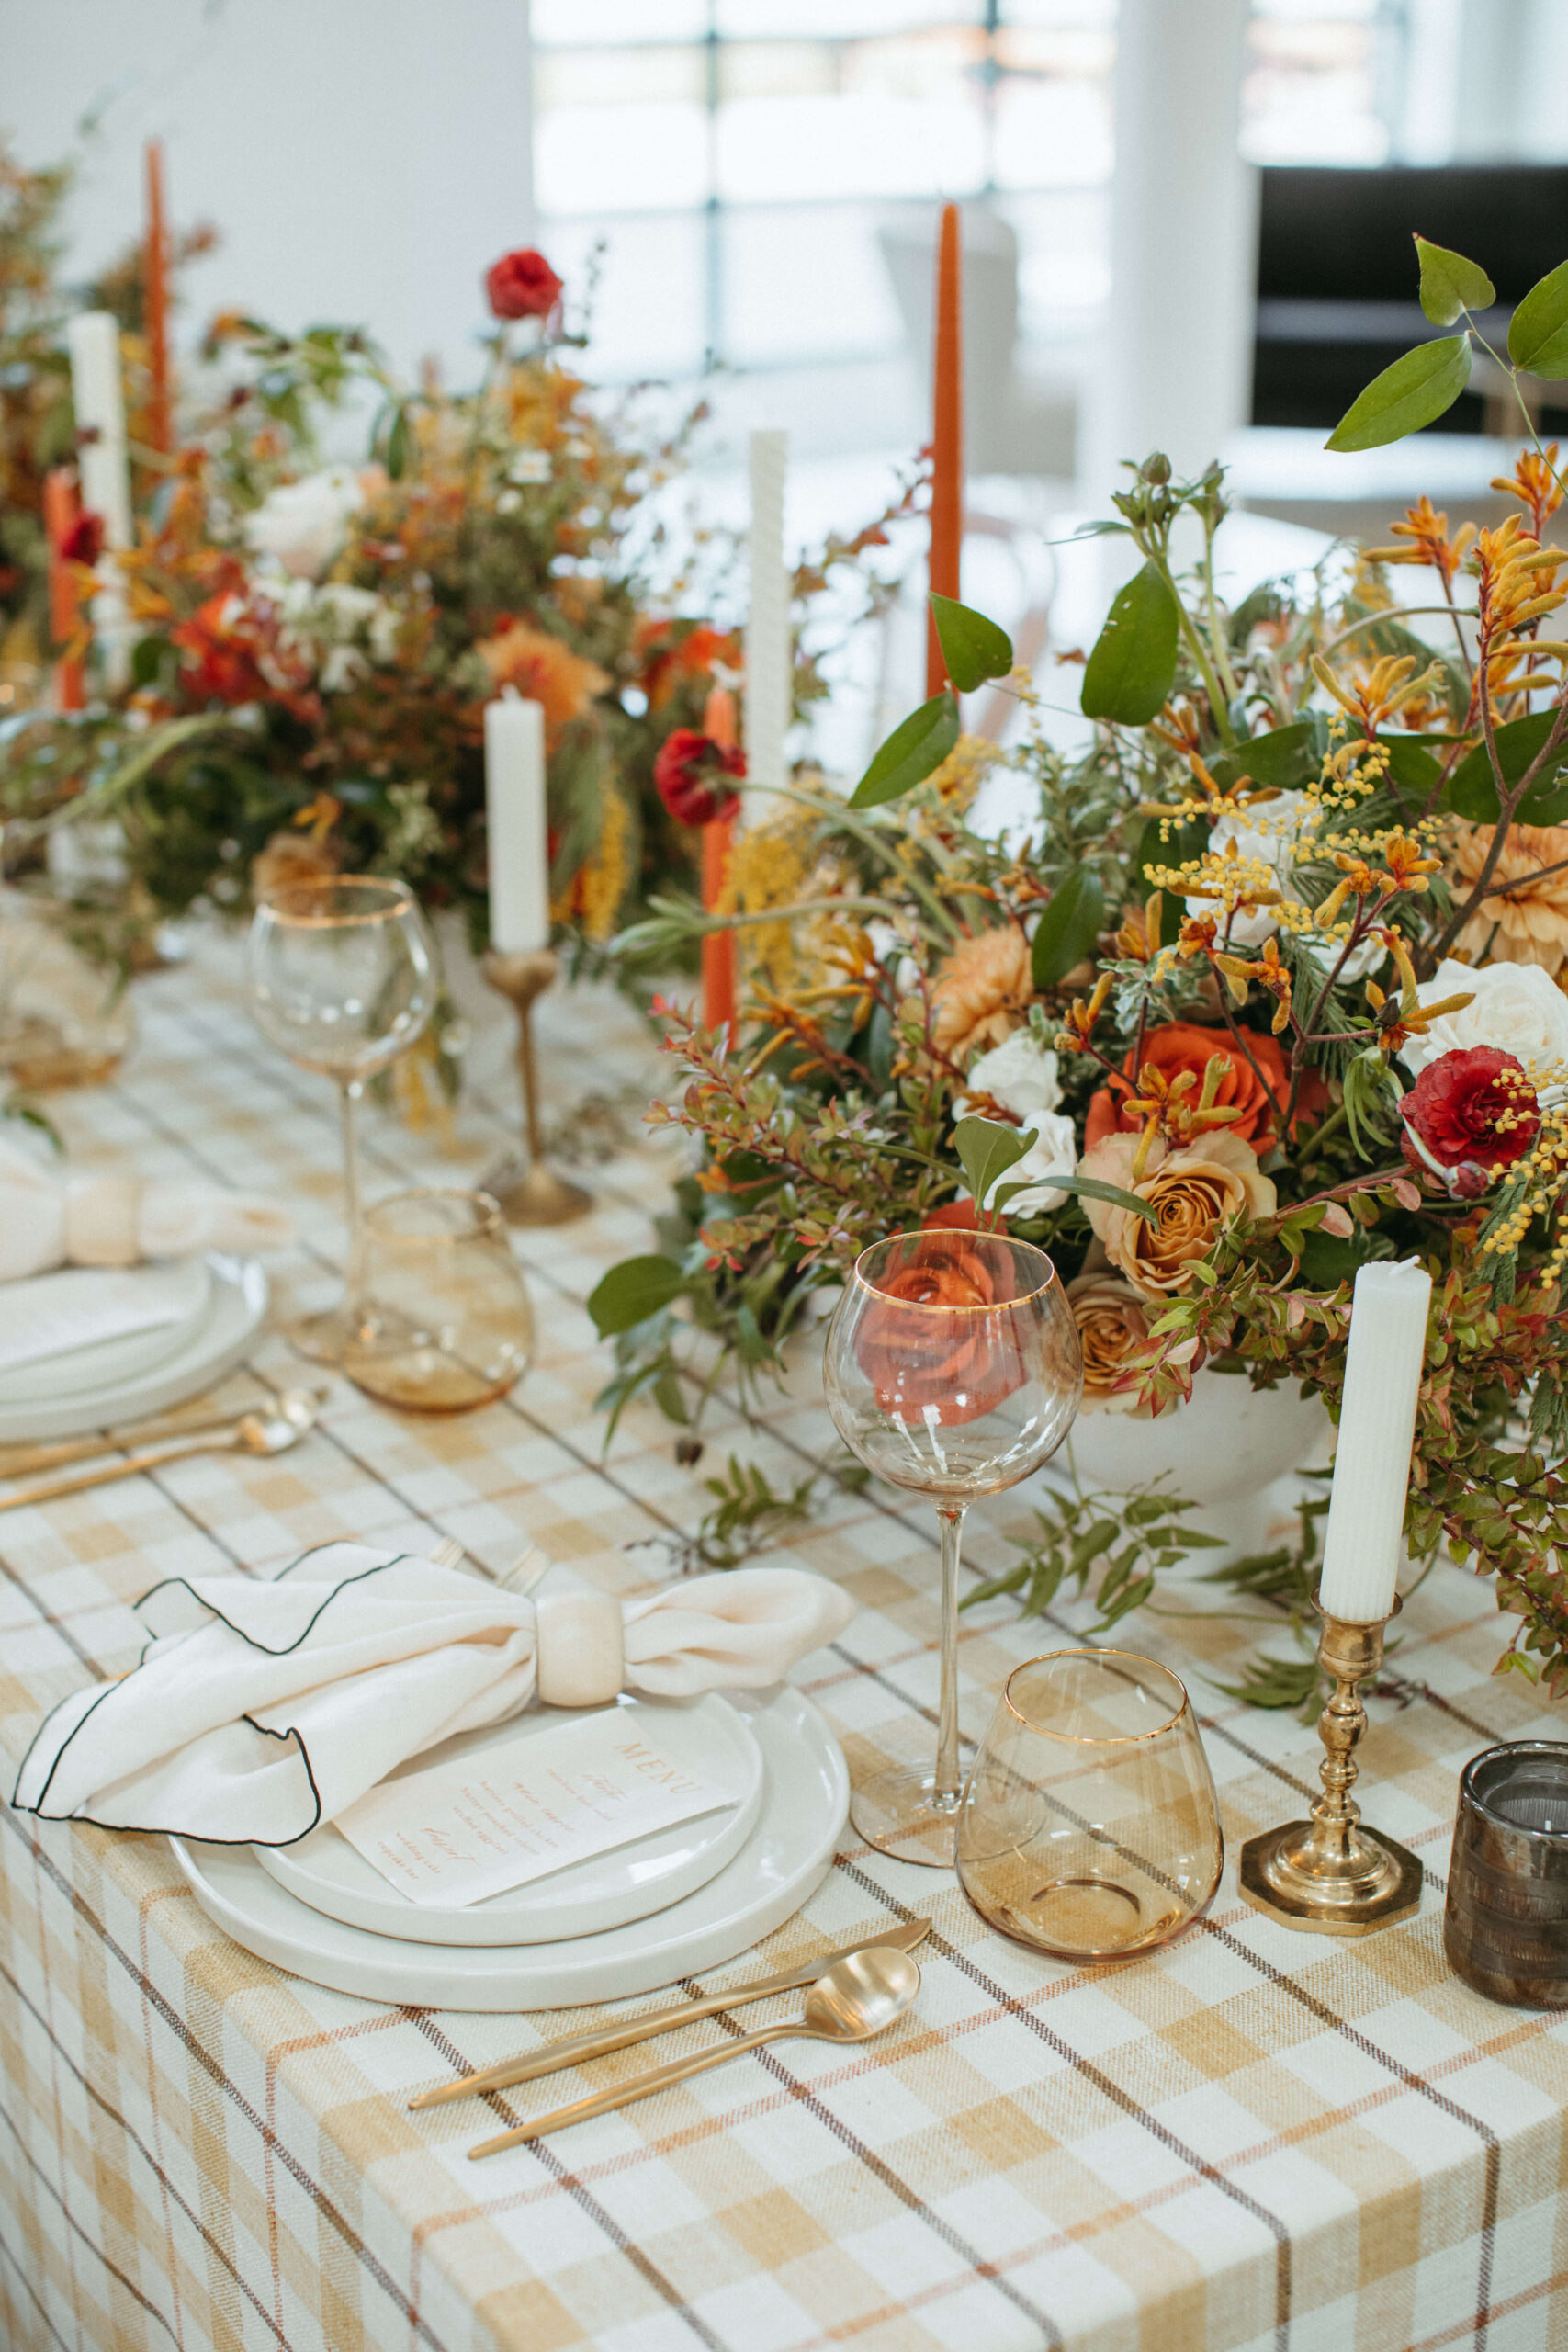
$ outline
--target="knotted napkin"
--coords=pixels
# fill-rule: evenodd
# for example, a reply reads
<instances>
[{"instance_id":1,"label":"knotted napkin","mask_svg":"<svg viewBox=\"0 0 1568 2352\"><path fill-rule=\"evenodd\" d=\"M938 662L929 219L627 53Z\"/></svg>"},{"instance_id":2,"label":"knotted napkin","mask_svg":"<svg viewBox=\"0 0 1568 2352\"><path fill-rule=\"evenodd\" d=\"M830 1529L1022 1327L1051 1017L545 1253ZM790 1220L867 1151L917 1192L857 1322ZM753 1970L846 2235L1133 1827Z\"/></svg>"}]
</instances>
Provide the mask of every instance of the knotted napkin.
<instances>
[{"instance_id":1,"label":"knotted napkin","mask_svg":"<svg viewBox=\"0 0 1568 2352\"><path fill-rule=\"evenodd\" d=\"M544 1704L603 1705L623 1688L669 1697L766 1685L846 1627L854 1606L835 1585L801 1570L750 1568L688 1580L626 1601L580 1591L534 1600L417 1557L341 1542L313 1550L271 1582L230 1577L163 1582L136 1605L152 1638L138 1668L118 1681L77 1691L47 1717L21 1766L12 1803L38 1815L228 1843L290 1844L337 1815L405 1760L445 1739L519 1713L536 1691Z\"/></svg>"},{"instance_id":2,"label":"knotted napkin","mask_svg":"<svg viewBox=\"0 0 1568 2352\"><path fill-rule=\"evenodd\" d=\"M50 1166L12 1137L0 1135L0 1283L31 1275L65 1263L123 1268L141 1259L192 1256L212 1250L247 1252L287 1246L293 1235L289 1213L268 1201L185 1180L141 1181L130 1172L67 1170Z\"/></svg>"}]
</instances>

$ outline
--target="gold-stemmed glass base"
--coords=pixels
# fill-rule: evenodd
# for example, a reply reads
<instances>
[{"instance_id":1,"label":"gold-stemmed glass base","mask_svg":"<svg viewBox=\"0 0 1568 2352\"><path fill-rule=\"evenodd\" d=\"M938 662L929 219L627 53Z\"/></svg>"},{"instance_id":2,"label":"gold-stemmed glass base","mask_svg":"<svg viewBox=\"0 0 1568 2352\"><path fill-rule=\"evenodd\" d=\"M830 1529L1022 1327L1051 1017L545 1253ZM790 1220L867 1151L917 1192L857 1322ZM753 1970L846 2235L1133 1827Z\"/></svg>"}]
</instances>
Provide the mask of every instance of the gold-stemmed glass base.
<instances>
[{"instance_id":1,"label":"gold-stemmed glass base","mask_svg":"<svg viewBox=\"0 0 1568 2352\"><path fill-rule=\"evenodd\" d=\"M962 1804L961 1792L940 1792L933 1770L912 1766L884 1770L856 1788L851 1801L851 1821L857 1833L870 1845L891 1857L933 1868L953 1869L957 1825Z\"/></svg>"},{"instance_id":2,"label":"gold-stemmed glass base","mask_svg":"<svg viewBox=\"0 0 1568 2352\"><path fill-rule=\"evenodd\" d=\"M513 1157L502 1162L482 1179L482 1189L496 1201L508 1225L520 1227L547 1227L567 1222L586 1213L593 1206L592 1196L541 1161L524 1162Z\"/></svg>"}]
</instances>

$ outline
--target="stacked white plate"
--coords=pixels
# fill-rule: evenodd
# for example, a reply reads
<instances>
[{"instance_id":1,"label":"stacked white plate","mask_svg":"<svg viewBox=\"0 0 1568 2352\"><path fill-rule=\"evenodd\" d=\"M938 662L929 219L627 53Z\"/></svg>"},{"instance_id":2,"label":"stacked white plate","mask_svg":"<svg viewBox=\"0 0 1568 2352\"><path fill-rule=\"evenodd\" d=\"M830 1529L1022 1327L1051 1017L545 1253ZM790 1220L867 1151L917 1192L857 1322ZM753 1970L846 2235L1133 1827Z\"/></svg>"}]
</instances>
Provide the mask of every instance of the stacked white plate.
<instances>
[{"instance_id":1,"label":"stacked white plate","mask_svg":"<svg viewBox=\"0 0 1568 2352\"><path fill-rule=\"evenodd\" d=\"M848 1776L840 1746L811 1702L784 1686L773 1691L664 1702L625 1693L616 1704L644 1716L657 1743L735 1794L732 1806L657 1833L476 1905L443 1910L408 1901L328 1825L287 1849L229 1848L173 1839L176 1860L205 1912L240 1943L272 1963L333 1989L382 2001L475 2010L530 2010L617 1999L649 1991L734 1959L798 1910L824 1876L848 1813ZM417 1771L573 1718L538 1709L523 1717L442 1744L402 1768Z\"/></svg>"},{"instance_id":2,"label":"stacked white plate","mask_svg":"<svg viewBox=\"0 0 1568 2352\"><path fill-rule=\"evenodd\" d=\"M214 1385L246 1358L265 1320L268 1294L265 1275L257 1262L215 1254L203 1259L122 1269L66 1268L5 1285L0 1329L0 1444L73 1436L162 1413Z\"/></svg>"}]
</instances>

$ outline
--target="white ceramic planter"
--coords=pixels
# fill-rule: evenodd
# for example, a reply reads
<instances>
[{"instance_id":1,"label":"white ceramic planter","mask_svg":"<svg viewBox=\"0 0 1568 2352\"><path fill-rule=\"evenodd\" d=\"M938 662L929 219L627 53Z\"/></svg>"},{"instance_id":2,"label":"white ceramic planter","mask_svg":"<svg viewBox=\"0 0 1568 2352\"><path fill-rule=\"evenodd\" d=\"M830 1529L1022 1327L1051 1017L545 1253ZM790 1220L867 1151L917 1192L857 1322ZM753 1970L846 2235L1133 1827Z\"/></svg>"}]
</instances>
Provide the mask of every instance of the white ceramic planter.
<instances>
[{"instance_id":1,"label":"white ceramic planter","mask_svg":"<svg viewBox=\"0 0 1568 2352\"><path fill-rule=\"evenodd\" d=\"M1277 1543L1294 1531L1294 1507L1300 1489L1293 1473L1328 1464L1333 1427L1320 1399L1302 1396L1294 1382L1269 1391L1255 1391L1245 1377L1203 1370L1195 1376L1190 1402L1168 1407L1154 1420L1102 1412L1079 1416L1059 1453L1039 1476L1058 1489L1077 1484L1083 1491L1129 1492L1157 1480L1200 1506L1185 1522L1223 1540L1227 1552L1202 1551L1193 1565L1206 1568Z\"/></svg>"}]
</instances>

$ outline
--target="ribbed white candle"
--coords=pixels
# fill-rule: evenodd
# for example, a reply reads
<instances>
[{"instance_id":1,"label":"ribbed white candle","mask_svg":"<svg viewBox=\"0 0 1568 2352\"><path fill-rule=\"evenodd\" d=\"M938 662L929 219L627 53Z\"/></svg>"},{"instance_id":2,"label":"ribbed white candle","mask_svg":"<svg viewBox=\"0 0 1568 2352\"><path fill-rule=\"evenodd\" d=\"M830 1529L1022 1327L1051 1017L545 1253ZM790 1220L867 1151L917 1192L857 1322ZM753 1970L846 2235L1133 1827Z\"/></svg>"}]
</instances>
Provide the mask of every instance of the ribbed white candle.
<instances>
[{"instance_id":1,"label":"ribbed white candle","mask_svg":"<svg viewBox=\"0 0 1568 2352\"><path fill-rule=\"evenodd\" d=\"M66 323L73 406L77 434L88 436L79 443L78 467L83 508L101 516L108 550L130 548L133 539L129 469L118 322L113 313L100 311L77 313ZM116 566L105 566L106 585L94 600L94 628L102 646L109 684L122 684L129 672L129 632L125 590Z\"/></svg>"},{"instance_id":2,"label":"ribbed white candle","mask_svg":"<svg viewBox=\"0 0 1568 2352\"><path fill-rule=\"evenodd\" d=\"M1358 1623L1380 1623L1393 1608L1431 1286L1430 1276L1414 1261L1367 1264L1356 1276L1345 1383L1320 1589L1323 1613Z\"/></svg>"},{"instance_id":3,"label":"ribbed white candle","mask_svg":"<svg viewBox=\"0 0 1568 2352\"><path fill-rule=\"evenodd\" d=\"M491 946L505 954L531 953L549 945L548 862L543 707L509 688L485 707L485 754L491 933Z\"/></svg>"},{"instance_id":4,"label":"ribbed white candle","mask_svg":"<svg viewBox=\"0 0 1568 2352\"><path fill-rule=\"evenodd\" d=\"M784 561L784 503L788 435L784 430L757 430L750 435L750 612L745 633L745 682L743 706L743 746L747 760L750 806L758 806L750 793L776 789L786 782L785 743L792 705L792 653L790 622L790 585Z\"/></svg>"}]
</instances>

